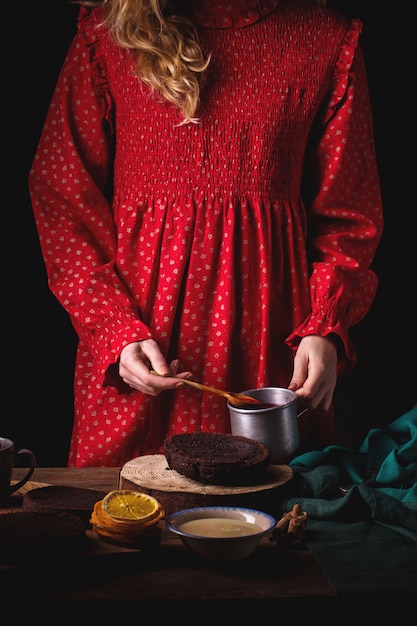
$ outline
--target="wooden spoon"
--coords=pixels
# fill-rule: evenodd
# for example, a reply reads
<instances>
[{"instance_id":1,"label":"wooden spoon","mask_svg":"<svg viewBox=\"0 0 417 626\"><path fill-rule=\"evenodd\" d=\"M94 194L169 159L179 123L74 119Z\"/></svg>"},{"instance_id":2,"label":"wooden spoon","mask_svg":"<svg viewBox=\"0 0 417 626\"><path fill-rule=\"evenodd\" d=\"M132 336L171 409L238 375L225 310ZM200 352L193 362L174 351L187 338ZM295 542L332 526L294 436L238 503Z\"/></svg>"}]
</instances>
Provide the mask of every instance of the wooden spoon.
<instances>
[{"instance_id":1,"label":"wooden spoon","mask_svg":"<svg viewBox=\"0 0 417 626\"><path fill-rule=\"evenodd\" d=\"M173 376L168 377L174 378L180 382L197 389L218 395L225 398L233 405L237 407L242 407L249 404L259 404L259 400L250 396L244 394L232 392L224 391L217 388L201 384L194 381ZM161 376L155 371L151 369L151 373Z\"/></svg>"}]
</instances>

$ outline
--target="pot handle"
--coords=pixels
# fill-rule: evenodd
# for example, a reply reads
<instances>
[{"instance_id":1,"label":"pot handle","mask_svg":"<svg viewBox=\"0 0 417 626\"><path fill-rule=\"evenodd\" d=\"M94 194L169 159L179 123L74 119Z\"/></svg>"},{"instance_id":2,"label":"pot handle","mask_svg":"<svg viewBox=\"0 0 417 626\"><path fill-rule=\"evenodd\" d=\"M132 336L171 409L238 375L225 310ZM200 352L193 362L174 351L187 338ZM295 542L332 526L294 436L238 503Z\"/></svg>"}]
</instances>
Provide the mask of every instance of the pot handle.
<instances>
[{"instance_id":1,"label":"pot handle","mask_svg":"<svg viewBox=\"0 0 417 626\"><path fill-rule=\"evenodd\" d=\"M309 410L307 406L306 408L302 409L298 414L297 412L297 418L301 417L305 412Z\"/></svg>"}]
</instances>

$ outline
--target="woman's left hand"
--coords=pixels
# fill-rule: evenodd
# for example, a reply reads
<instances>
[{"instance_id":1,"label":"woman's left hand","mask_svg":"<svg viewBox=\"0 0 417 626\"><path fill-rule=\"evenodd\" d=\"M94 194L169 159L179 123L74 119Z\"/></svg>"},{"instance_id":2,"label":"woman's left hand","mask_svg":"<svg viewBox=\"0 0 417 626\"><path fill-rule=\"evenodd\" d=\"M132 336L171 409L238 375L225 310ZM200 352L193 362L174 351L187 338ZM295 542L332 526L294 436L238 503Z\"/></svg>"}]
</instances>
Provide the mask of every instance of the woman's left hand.
<instances>
[{"instance_id":1,"label":"woman's left hand","mask_svg":"<svg viewBox=\"0 0 417 626\"><path fill-rule=\"evenodd\" d=\"M297 397L302 401L302 405L313 410L319 408L328 410L332 404L333 396L337 381L337 365L338 359L336 343L332 338L312 335L303 338L300 342L294 360L293 375L288 388L296 393Z\"/></svg>"}]
</instances>

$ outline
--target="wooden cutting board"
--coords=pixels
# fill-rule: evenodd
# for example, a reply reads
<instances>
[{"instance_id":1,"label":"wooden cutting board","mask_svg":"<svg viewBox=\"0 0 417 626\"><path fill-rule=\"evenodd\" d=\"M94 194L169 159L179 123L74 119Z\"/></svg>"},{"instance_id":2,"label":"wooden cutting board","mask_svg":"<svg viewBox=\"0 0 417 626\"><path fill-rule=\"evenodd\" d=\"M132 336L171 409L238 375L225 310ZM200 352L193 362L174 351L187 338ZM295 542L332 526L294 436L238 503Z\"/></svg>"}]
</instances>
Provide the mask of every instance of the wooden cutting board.
<instances>
[{"instance_id":1,"label":"wooden cutting board","mask_svg":"<svg viewBox=\"0 0 417 626\"><path fill-rule=\"evenodd\" d=\"M241 506L259 509L276 516L278 508L279 490L292 478L293 472L289 466L272 464L266 469L264 483L248 486L221 486L201 483L188 478L169 468L164 455L146 455L141 457L135 458L125 464L120 471L119 488L124 489L132 489L146 493L158 499L164 508L167 515L179 510L203 506Z\"/></svg>"}]
</instances>

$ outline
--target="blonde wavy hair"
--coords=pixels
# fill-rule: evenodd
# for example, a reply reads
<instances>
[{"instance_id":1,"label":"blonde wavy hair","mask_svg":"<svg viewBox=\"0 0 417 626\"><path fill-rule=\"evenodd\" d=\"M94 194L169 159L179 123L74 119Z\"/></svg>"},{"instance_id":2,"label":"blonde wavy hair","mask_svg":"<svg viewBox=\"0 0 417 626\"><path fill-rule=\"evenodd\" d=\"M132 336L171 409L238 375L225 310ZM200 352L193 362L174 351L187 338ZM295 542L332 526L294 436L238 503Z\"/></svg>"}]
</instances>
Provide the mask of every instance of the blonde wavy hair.
<instances>
[{"instance_id":1,"label":"blonde wavy hair","mask_svg":"<svg viewBox=\"0 0 417 626\"><path fill-rule=\"evenodd\" d=\"M210 60L210 53L203 53L194 23L181 12L191 0L179 0L175 2L167 0L69 0L71 4L76 4L91 7L103 5L105 17L104 23L112 34L116 43L121 47L132 51L136 58L136 73L141 80L180 110L184 118L184 123L199 121L195 116L199 101L201 90L206 80L208 67ZM325 4L327 0L317 0L318 4Z\"/></svg>"}]
</instances>

